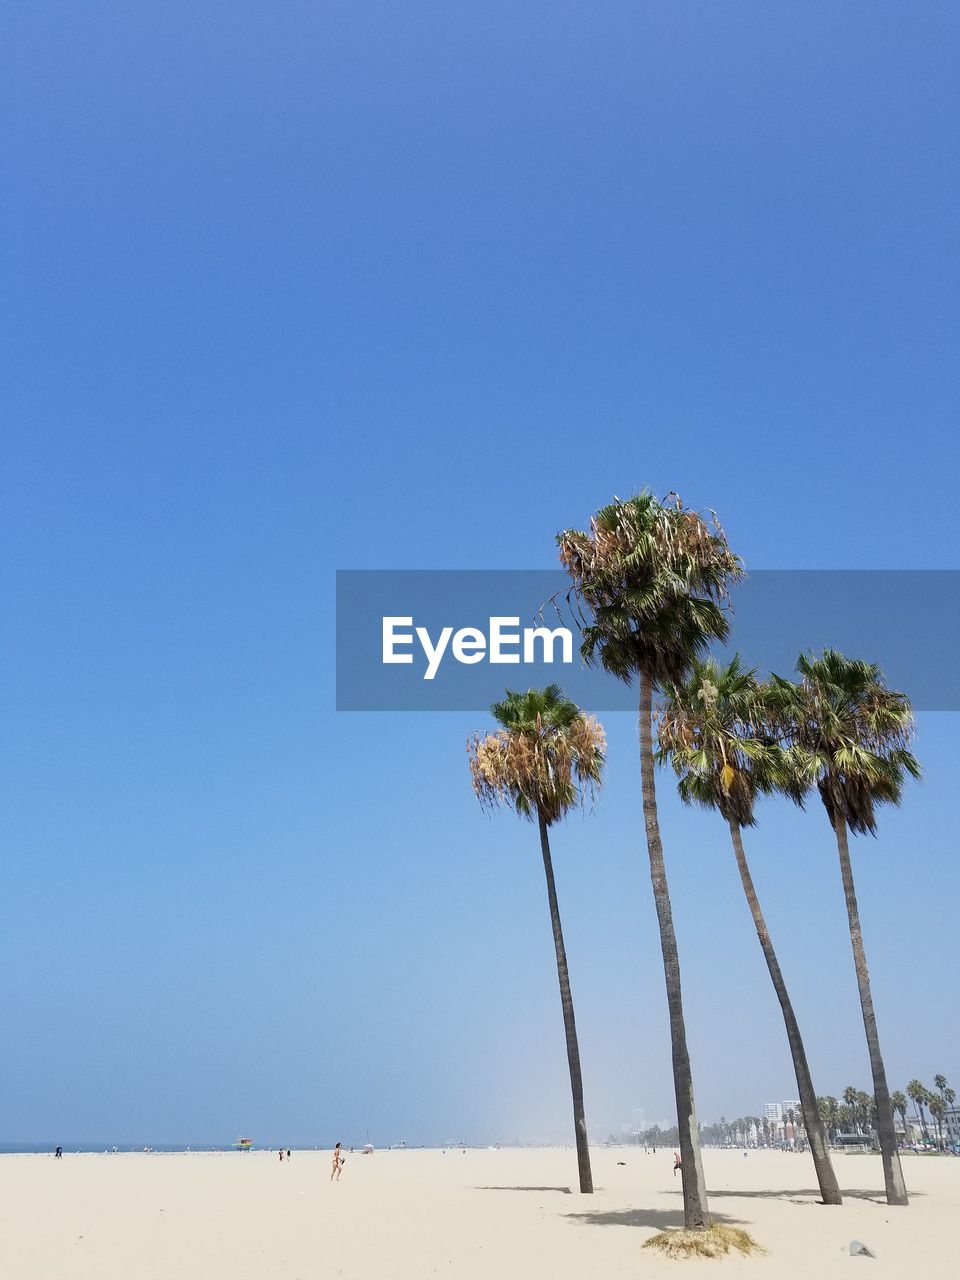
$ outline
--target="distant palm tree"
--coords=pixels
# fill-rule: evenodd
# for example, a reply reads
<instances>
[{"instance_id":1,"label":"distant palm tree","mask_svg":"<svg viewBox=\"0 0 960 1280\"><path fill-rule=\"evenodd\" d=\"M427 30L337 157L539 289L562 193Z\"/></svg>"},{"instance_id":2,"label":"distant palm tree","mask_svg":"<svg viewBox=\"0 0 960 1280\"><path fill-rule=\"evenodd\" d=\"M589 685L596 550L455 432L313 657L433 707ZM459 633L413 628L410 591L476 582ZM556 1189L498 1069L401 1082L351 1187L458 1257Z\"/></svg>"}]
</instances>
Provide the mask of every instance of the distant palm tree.
<instances>
[{"instance_id":1,"label":"distant palm tree","mask_svg":"<svg viewBox=\"0 0 960 1280\"><path fill-rule=\"evenodd\" d=\"M937 1129L938 1141L938 1145L939 1149L943 1150L943 1133L942 1124L946 1109L945 1103L942 1097L936 1096L930 1096L928 1104Z\"/></svg>"},{"instance_id":2,"label":"distant palm tree","mask_svg":"<svg viewBox=\"0 0 960 1280\"><path fill-rule=\"evenodd\" d=\"M943 1103L945 1112L952 1105L956 1097L955 1093L948 1084L947 1078L942 1074L937 1074L934 1078L934 1084Z\"/></svg>"},{"instance_id":3,"label":"distant palm tree","mask_svg":"<svg viewBox=\"0 0 960 1280\"><path fill-rule=\"evenodd\" d=\"M718 525L685 508L676 494L661 502L647 489L626 501L616 500L596 513L587 532L570 530L558 534L560 560L573 582L572 592L586 617L580 655L627 683L639 681L639 728L643 810L651 879L659 928L669 1014L686 1228L698 1231L709 1227L709 1214L696 1117L693 1084L683 1011L679 959L657 811L652 723L654 686L683 679L694 658L703 653L712 641L724 639L730 627L723 607L730 584L742 576L742 568Z\"/></svg>"},{"instance_id":4,"label":"distant palm tree","mask_svg":"<svg viewBox=\"0 0 960 1280\"><path fill-rule=\"evenodd\" d=\"M837 1098L826 1094L817 1098L818 1111L828 1139L832 1140L838 1127L839 1119L839 1106Z\"/></svg>"},{"instance_id":5,"label":"distant palm tree","mask_svg":"<svg viewBox=\"0 0 960 1280\"><path fill-rule=\"evenodd\" d=\"M584 714L555 684L543 689L531 689L524 693L510 691L491 710L501 729L484 737L475 736L469 744L473 788L483 804L505 804L522 817L537 821L555 948L573 1105L581 1193L592 1193L593 1187L585 1116L578 1039L549 840L549 827L584 800L585 796L600 787L606 738L597 720Z\"/></svg>"},{"instance_id":6,"label":"distant palm tree","mask_svg":"<svg viewBox=\"0 0 960 1280\"><path fill-rule=\"evenodd\" d=\"M921 1081L914 1079L907 1086L906 1092L908 1096L915 1104L924 1142L928 1141L928 1133L924 1109L924 1105L929 1102L931 1095Z\"/></svg>"},{"instance_id":7,"label":"distant palm tree","mask_svg":"<svg viewBox=\"0 0 960 1280\"><path fill-rule=\"evenodd\" d=\"M761 948L781 1008L798 1087L806 1132L823 1202L836 1206L843 1202L831 1160L800 1029L758 897L744 851L742 828L755 825L754 809L757 795L774 791L785 772L782 748L756 735L755 726L762 717L763 692L753 670L744 670L737 654L724 666L712 658L695 660L685 681L664 684L665 701L658 723L658 761L670 764L678 777L678 791L683 801L717 811L727 823L742 885Z\"/></svg>"},{"instance_id":8,"label":"distant palm tree","mask_svg":"<svg viewBox=\"0 0 960 1280\"><path fill-rule=\"evenodd\" d=\"M847 1108L852 1130L859 1132L859 1092L856 1087L851 1085L846 1087L843 1092L843 1102Z\"/></svg>"},{"instance_id":9,"label":"distant palm tree","mask_svg":"<svg viewBox=\"0 0 960 1280\"><path fill-rule=\"evenodd\" d=\"M942 1094L945 1112L953 1108L956 1101L956 1091L948 1085L945 1085Z\"/></svg>"},{"instance_id":10,"label":"distant palm tree","mask_svg":"<svg viewBox=\"0 0 960 1280\"><path fill-rule=\"evenodd\" d=\"M898 1153L892 1110L879 1038L846 833L875 833L877 806L884 802L899 803L906 775L920 777L920 767L908 748L913 722L909 700L904 694L887 688L878 665L847 658L837 651L827 649L819 659L801 654L797 664L799 684L774 676L769 700L788 739L799 794L816 785L836 836L847 914L873 1082L887 1202L891 1205L909 1204Z\"/></svg>"},{"instance_id":11,"label":"distant palm tree","mask_svg":"<svg viewBox=\"0 0 960 1280\"><path fill-rule=\"evenodd\" d=\"M863 1128L868 1134L872 1134L876 1125L877 1110L874 1095L861 1091L858 1095L858 1102Z\"/></svg>"},{"instance_id":12,"label":"distant palm tree","mask_svg":"<svg viewBox=\"0 0 960 1280\"><path fill-rule=\"evenodd\" d=\"M907 1109L908 1101L904 1093L900 1091L896 1091L891 1096L891 1104L895 1112L900 1115L904 1133L904 1138L907 1139Z\"/></svg>"}]
</instances>

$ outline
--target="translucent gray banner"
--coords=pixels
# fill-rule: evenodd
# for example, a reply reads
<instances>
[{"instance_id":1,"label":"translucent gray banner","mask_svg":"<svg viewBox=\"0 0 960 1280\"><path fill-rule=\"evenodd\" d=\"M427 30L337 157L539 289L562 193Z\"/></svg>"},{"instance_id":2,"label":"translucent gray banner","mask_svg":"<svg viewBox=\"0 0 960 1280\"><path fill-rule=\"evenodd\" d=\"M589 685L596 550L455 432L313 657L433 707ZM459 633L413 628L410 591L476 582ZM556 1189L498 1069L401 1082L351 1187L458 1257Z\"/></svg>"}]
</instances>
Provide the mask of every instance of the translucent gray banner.
<instances>
[{"instance_id":1,"label":"translucent gray banner","mask_svg":"<svg viewBox=\"0 0 960 1280\"><path fill-rule=\"evenodd\" d=\"M580 662L577 612L564 602L571 582L560 570L337 571L336 650L337 709L344 711L483 711L505 690L558 682L570 697L590 711L632 709L637 691ZM799 651L835 647L849 655L880 663L891 686L905 691L918 711L960 710L960 668L953 654L960 630L960 571L843 571L768 570L753 572L735 591L732 602L730 642L717 653L741 652L748 665L790 676ZM555 597L560 610L543 605Z\"/></svg>"}]
</instances>

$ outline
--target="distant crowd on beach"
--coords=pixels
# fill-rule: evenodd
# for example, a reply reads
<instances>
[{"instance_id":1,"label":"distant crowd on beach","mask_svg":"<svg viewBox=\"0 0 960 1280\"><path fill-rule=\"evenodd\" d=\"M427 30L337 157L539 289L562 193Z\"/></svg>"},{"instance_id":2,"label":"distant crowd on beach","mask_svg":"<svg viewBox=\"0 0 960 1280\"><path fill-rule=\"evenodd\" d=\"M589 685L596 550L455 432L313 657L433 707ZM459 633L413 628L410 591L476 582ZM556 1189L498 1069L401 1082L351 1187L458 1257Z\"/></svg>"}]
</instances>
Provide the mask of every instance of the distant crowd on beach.
<instances>
[{"instance_id":1,"label":"distant crowd on beach","mask_svg":"<svg viewBox=\"0 0 960 1280\"><path fill-rule=\"evenodd\" d=\"M330 1181L339 1181L342 1175L346 1159L342 1144L339 1140L333 1148ZM285 1161L289 1164L292 1157L292 1148L282 1148L277 1151L281 1165ZM63 1156L63 1149L61 1145L57 1145L54 1152L54 1158L60 1160ZM370 1145L364 1148L363 1154L369 1154L374 1150Z\"/></svg>"}]
</instances>

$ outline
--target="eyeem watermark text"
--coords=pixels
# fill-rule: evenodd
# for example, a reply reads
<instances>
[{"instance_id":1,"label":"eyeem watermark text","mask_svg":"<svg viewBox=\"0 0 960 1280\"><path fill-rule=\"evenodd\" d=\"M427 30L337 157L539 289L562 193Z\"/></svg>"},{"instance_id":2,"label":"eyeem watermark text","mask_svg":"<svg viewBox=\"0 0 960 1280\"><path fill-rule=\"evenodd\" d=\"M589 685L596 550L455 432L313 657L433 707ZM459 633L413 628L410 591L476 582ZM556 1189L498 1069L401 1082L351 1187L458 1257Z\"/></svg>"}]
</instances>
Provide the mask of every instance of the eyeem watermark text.
<instances>
[{"instance_id":1,"label":"eyeem watermark text","mask_svg":"<svg viewBox=\"0 0 960 1280\"><path fill-rule=\"evenodd\" d=\"M336 575L336 706L343 711L467 711L485 714L507 687L526 688L557 682L574 702L595 713L636 709L637 683L614 679L598 665L586 665L580 655L584 619L569 599L570 579L561 569L539 570L341 570ZM960 665L956 661L956 637L960 632L960 570L753 570L733 594L729 639L717 656L740 652L744 666L790 676L799 653L830 647L880 663L891 686L906 691L917 711L960 711Z\"/></svg>"},{"instance_id":2,"label":"eyeem watermark text","mask_svg":"<svg viewBox=\"0 0 960 1280\"><path fill-rule=\"evenodd\" d=\"M467 625L456 630L451 626L444 626L432 636L427 626L414 626L414 616L382 616L382 662L386 665L415 663L414 651L419 645L424 663L423 680L434 680L447 654L454 661L467 666L485 662L508 665L547 663L572 664L574 645L572 632L565 627L520 626L520 616L490 616L486 631Z\"/></svg>"}]
</instances>

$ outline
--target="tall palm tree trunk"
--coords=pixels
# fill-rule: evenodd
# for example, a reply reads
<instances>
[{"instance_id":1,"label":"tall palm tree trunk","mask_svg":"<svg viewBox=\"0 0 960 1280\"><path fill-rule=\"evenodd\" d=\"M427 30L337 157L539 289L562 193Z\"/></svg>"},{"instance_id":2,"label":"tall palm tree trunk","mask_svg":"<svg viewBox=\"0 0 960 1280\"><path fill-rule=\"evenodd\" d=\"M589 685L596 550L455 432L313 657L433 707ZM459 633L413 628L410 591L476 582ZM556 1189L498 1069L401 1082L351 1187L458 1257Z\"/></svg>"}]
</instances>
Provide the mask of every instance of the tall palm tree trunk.
<instances>
[{"instance_id":1,"label":"tall palm tree trunk","mask_svg":"<svg viewBox=\"0 0 960 1280\"><path fill-rule=\"evenodd\" d=\"M863 942L856 894L849 854L846 821L839 817L835 825L841 872L860 999L872 1074L887 1201L888 1205L905 1205L909 1203L897 1148L892 1108L881 1051Z\"/></svg>"},{"instance_id":2,"label":"tall palm tree trunk","mask_svg":"<svg viewBox=\"0 0 960 1280\"><path fill-rule=\"evenodd\" d=\"M828 1150L823 1124L799 1028L778 961L760 906L744 851L740 825L731 819L728 823L742 883L763 953L782 1011L794 1067L805 1126L823 1203L827 1205L841 1205L842 1198Z\"/></svg>"},{"instance_id":3,"label":"tall palm tree trunk","mask_svg":"<svg viewBox=\"0 0 960 1280\"><path fill-rule=\"evenodd\" d=\"M547 824L538 808L538 822L555 948L572 1094L580 1189L581 1193L593 1193L593 1186L585 1117L581 1068L574 1011L554 877Z\"/></svg>"},{"instance_id":4,"label":"tall palm tree trunk","mask_svg":"<svg viewBox=\"0 0 960 1280\"><path fill-rule=\"evenodd\" d=\"M921 1102L917 1099L915 1103L920 1124L921 1132L924 1143L928 1142L928 1133L924 1110Z\"/></svg>"},{"instance_id":5,"label":"tall palm tree trunk","mask_svg":"<svg viewBox=\"0 0 960 1280\"><path fill-rule=\"evenodd\" d=\"M680 967L657 814L652 733L652 682L647 675L640 676L639 728L643 809L652 884L659 926L670 1022L674 1082L677 1107L685 1226L689 1229L705 1229L710 1223L696 1118L693 1085L682 1005Z\"/></svg>"}]
</instances>

